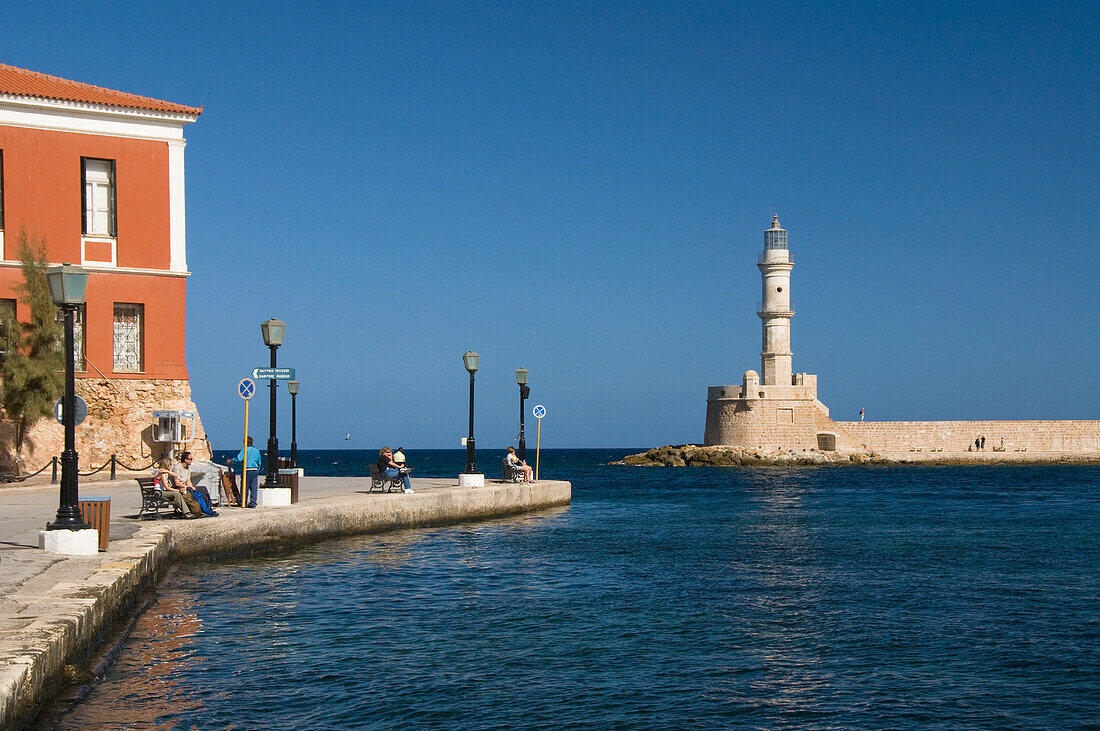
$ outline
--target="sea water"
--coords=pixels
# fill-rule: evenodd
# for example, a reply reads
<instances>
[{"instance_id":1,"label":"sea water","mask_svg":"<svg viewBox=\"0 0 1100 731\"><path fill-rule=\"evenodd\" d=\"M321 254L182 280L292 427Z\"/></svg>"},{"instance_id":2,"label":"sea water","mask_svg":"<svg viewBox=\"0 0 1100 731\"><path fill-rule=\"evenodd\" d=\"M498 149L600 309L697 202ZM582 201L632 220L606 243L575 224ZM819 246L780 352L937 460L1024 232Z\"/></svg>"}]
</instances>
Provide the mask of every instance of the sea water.
<instances>
[{"instance_id":1,"label":"sea water","mask_svg":"<svg viewBox=\"0 0 1100 731\"><path fill-rule=\"evenodd\" d=\"M483 728L1095 728L1100 716L1100 471L1094 467L633 468L606 464L631 450L545 450L540 457L541 476L573 481L573 505L509 518L332 540L279 555L187 565L167 577L108 675L59 726L222 729ZM364 474L375 452L310 452L299 455L310 474ZM464 451L408 452L420 476L453 475L465 467ZM479 463L491 477L501 455L479 449Z\"/></svg>"}]
</instances>

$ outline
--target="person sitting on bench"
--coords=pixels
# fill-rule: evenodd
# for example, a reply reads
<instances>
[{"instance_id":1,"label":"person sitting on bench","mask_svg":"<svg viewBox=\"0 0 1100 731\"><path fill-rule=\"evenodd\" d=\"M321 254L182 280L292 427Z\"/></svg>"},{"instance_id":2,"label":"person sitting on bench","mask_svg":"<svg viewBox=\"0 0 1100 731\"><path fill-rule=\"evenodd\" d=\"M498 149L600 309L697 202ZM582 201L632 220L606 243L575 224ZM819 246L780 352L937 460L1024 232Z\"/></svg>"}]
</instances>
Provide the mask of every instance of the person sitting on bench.
<instances>
[{"instance_id":1,"label":"person sitting on bench","mask_svg":"<svg viewBox=\"0 0 1100 731\"><path fill-rule=\"evenodd\" d=\"M160 493L163 500L174 505L175 509L184 516L189 512L196 517L202 517L203 513L201 506L190 496L186 494L185 489L178 489L173 486L175 474L171 469L171 462L167 457L159 461L158 468L154 472L154 488Z\"/></svg>"},{"instance_id":2,"label":"person sitting on bench","mask_svg":"<svg viewBox=\"0 0 1100 731\"><path fill-rule=\"evenodd\" d=\"M505 461L512 470L523 473L523 482L533 482L533 471L531 467L527 465L524 461L520 460L516 454L514 447L508 447L508 452L505 457Z\"/></svg>"},{"instance_id":3,"label":"person sitting on bench","mask_svg":"<svg viewBox=\"0 0 1100 731\"><path fill-rule=\"evenodd\" d=\"M393 478L401 476L404 486L404 493L410 494L414 492L408 475L408 469L393 461L393 452L388 447L384 447L379 452L380 456L377 462L377 465L381 473L387 477Z\"/></svg>"}]
</instances>

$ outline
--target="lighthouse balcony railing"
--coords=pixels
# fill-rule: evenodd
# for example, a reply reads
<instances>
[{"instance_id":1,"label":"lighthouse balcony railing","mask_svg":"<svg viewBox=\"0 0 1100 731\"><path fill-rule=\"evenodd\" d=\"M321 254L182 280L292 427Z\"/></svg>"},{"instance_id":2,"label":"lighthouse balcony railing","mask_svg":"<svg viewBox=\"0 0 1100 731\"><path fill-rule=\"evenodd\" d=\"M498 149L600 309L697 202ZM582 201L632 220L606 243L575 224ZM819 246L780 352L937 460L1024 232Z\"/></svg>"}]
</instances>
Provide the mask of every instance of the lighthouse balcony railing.
<instances>
[{"instance_id":1,"label":"lighthouse balcony railing","mask_svg":"<svg viewBox=\"0 0 1100 731\"><path fill-rule=\"evenodd\" d=\"M783 305L770 302L766 308L762 302L758 301L755 304L757 315L776 314L794 314L795 310L793 302Z\"/></svg>"},{"instance_id":2,"label":"lighthouse balcony railing","mask_svg":"<svg viewBox=\"0 0 1100 731\"><path fill-rule=\"evenodd\" d=\"M758 253L757 258L757 263L762 264L769 263L769 258L766 251L762 253ZM789 264L794 265L795 263L788 255L788 259L784 260L778 263ZM776 250L788 251L785 247L781 249L771 249Z\"/></svg>"}]
</instances>

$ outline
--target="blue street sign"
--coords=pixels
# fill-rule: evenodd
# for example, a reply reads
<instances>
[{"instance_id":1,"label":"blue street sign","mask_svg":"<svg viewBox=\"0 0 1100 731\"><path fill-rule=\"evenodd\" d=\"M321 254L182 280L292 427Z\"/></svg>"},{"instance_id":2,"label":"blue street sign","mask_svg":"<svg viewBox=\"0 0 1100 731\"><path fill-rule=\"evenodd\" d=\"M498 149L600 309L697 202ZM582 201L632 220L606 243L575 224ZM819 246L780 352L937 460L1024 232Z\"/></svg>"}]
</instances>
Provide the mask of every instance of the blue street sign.
<instances>
[{"instance_id":1,"label":"blue street sign","mask_svg":"<svg viewBox=\"0 0 1100 731\"><path fill-rule=\"evenodd\" d=\"M545 417L547 412L546 408L543 405L539 404L534 407L532 412L535 417L540 420Z\"/></svg>"},{"instance_id":2,"label":"blue street sign","mask_svg":"<svg viewBox=\"0 0 1100 731\"><path fill-rule=\"evenodd\" d=\"M242 399L248 400L254 395L256 388L254 381L248 378L243 378L238 385L238 391Z\"/></svg>"},{"instance_id":3,"label":"blue street sign","mask_svg":"<svg viewBox=\"0 0 1100 731\"><path fill-rule=\"evenodd\" d=\"M88 408L84 399L78 395L74 395L75 401L75 417L74 421L75 425L79 425L86 419L88 412ZM55 402L54 409L55 418L59 423L64 424L63 404L64 398L62 397Z\"/></svg>"},{"instance_id":4,"label":"blue street sign","mask_svg":"<svg viewBox=\"0 0 1100 731\"><path fill-rule=\"evenodd\" d=\"M295 368L272 368L255 368L252 372L252 378L256 379L295 380Z\"/></svg>"}]
</instances>

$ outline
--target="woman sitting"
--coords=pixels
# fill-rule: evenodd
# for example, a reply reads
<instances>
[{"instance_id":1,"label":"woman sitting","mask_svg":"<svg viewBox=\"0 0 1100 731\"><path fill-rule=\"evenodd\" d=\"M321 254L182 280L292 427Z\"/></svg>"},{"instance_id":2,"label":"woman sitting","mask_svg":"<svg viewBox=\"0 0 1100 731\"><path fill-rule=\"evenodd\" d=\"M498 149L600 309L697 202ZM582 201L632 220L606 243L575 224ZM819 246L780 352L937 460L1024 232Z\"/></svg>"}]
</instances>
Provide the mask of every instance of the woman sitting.
<instances>
[{"instance_id":1,"label":"woman sitting","mask_svg":"<svg viewBox=\"0 0 1100 731\"><path fill-rule=\"evenodd\" d=\"M380 473L390 478L401 477L404 485L404 493L410 494L414 492L408 475L408 469L403 469L401 465L397 463L393 460L393 452L388 447L384 447L379 451L380 456L377 463Z\"/></svg>"},{"instance_id":2,"label":"woman sitting","mask_svg":"<svg viewBox=\"0 0 1100 731\"><path fill-rule=\"evenodd\" d=\"M166 458L158 462L158 467L154 472L154 488L160 493L163 500L172 504L179 513L183 515L189 512L195 517L202 517L203 513L202 507L184 489L175 487L175 474L171 469L171 461Z\"/></svg>"},{"instance_id":3,"label":"woman sitting","mask_svg":"<svg viewBox=\"0 0 1100 731\"><path fill-rule=\"evenodd\" d=\"M515 447L509 447L508 452L505 458L505 463L513 470L517 472L521 472L523 476L523 482L533 482L533 469L523 461L519 459L515 452Z\"/></svg>"}]
</instances>

